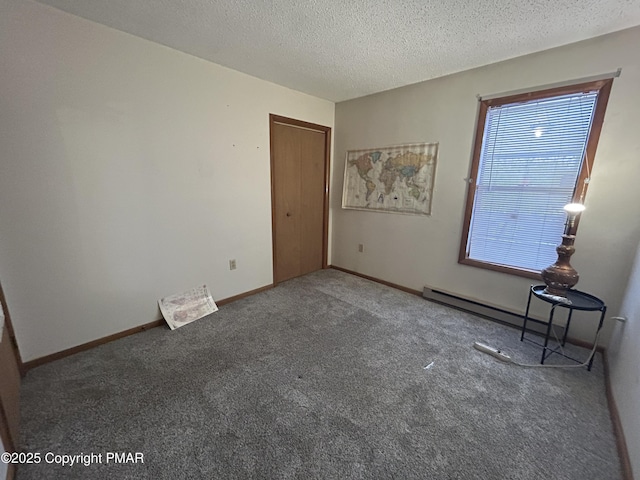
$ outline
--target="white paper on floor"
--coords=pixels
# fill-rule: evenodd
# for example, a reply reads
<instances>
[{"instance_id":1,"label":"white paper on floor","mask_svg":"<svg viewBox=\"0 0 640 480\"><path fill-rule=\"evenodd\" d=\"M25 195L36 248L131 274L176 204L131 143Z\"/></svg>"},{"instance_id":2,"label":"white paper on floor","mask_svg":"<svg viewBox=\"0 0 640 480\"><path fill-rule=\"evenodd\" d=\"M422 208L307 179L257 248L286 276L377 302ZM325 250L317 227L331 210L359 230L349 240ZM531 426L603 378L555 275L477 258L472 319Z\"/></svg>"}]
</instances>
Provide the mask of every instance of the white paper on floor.
<instances>
[{"instance_id":1,"label":"white paper on floor","mask_svg":"<svg viewBox=\"0 0 640 480\"><path fill-rule=\"evenodd\" d=\"M219 310L205 284L182 293L165 297L158 301L161 312L169 327L173 330L206 316Z\"/></svg>"}]
</instances>

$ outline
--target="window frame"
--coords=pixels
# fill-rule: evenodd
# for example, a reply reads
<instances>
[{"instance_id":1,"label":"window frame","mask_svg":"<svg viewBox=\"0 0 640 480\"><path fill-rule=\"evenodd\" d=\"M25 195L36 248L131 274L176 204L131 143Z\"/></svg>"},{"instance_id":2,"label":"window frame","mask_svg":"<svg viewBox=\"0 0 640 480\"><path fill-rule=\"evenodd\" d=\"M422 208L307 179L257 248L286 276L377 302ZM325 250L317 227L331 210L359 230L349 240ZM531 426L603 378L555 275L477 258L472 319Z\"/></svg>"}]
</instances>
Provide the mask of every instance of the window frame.
<instances>
[{"instance_id":1,"label":"window frame","mask_svg":"<svg viewBox=\"0 0 640 480\"><path fill-rule=\"evenodd\" d=\"M458 263L461 264L540 280L540 271L482 261L469 258L467 254L471 221L476 191L476 185L488 108L514 103L533 101L562 95L598 91L591 128L586 143L586 157L581 164L573 194L572 201L577 202L586 195L589 183L585 183L588 173L593 171L593 164L602 127L612 84L613 78L574 84L487 99L480 99L468 185ZM579 215L570 234L575 235L579 222ZM559 236L558 244L562 241Z\"/></svg>"}]
</instances>

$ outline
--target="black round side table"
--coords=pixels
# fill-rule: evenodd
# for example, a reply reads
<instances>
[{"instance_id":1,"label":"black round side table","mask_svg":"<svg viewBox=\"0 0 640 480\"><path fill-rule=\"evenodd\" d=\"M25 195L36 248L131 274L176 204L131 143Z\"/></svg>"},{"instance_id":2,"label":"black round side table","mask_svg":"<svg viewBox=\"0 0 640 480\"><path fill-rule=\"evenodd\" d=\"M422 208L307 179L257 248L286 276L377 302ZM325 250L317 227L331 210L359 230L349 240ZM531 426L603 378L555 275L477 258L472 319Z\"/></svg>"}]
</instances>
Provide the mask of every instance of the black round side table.
<instances>
[{"instance_id":1,"label":"black round side table","mask_svg":"<svg viewBox=\"0 0 640 480\"><path fill-rule=\"evenodd\" d=\"M544 294L545 285L532 285L530 289L521 335L521 341L526 340L530 342L543 347L542 355L540 364L544 364L545 359L552 354L555 353L563 356L578 363L583 363L583 362L558 351L558 347L552 349L548 347L548 343L556 307L560 307L568 309L568 316L561 343L562 348L565 344L571 321L573 310L592 311L597 311L601 312L600 319L594 340L595 342L603 325L607 307L603 301L596 297L587 293L572 289L567 292L566 297L560 297ZM529 319L529 313L532 296L552 305L550 311L543 345L537 342L527 338L525 338L526 326ZM588 366L590 372L595 355L591 357Z\"/></svg>"}]
</instances>

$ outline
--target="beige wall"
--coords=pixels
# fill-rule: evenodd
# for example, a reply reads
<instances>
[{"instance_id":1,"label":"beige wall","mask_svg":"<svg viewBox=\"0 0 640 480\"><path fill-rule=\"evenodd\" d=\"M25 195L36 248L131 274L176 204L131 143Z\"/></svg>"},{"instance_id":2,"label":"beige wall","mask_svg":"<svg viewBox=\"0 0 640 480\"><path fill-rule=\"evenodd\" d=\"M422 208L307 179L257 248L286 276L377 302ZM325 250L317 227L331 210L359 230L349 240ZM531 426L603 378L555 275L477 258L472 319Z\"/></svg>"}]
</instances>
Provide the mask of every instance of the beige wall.
<instances>
[{"instance_id":1,"label":"beige wall","mask_svg":"<svg viewBox=\"0 0 640 480\"><path fill-rule=\"evenodd\" d=\"M269 133L268 114L275 113L333 127L334 104L260 80L27 0L3 0L0 6L0 274L13 317L23 359L29 360L158 319L158 298L206 283L218 300L272 283ZM237 259L238 270L229 271L228 259Z\"/></svg>"},{"instance_id":2,"label":"beige wall","mask_svg":"<svg viewBox=\"0 0 640 480\"><path fill-rule=\"evenodd\" d=\"M489 95L611 72L622 66L622 76L614 82L596 159L588 196L576 243L577 252L572 262L582 277L577 287L606 300L613 315L619 311L623 293L640 232L640 191L638 187L640 143L638 128L640 124L640 60L640 27L606 36L346 102L336 104L336 137L332 192L333 224L333 264L418 290L428 285L519 311L524 309L532 280L457 264L466 192L464 178L468 176L477 108L476 94ZM441 142L431 217L423 217L345 210L340 208L345 152L350 150L421 141ZM597 314L574 323L571 334L592 341ZM364 243L365 253L358 253L358 243ZM537 314L547 314L536 305Z\"/></svg>"},{"instance_id":3,"label":"beige wall","mask_svg":"<svg viewBox=\"0 0 640 480\"><path fill-rule=\"evenodd\" d=\"M622 424L635 478L640 479L640 341L640 246L639 244L632 273L626 291L620 313L628 321L616 325L609 348L610 370L610 377L616 403Z\"/></svg>"}]
</instances>

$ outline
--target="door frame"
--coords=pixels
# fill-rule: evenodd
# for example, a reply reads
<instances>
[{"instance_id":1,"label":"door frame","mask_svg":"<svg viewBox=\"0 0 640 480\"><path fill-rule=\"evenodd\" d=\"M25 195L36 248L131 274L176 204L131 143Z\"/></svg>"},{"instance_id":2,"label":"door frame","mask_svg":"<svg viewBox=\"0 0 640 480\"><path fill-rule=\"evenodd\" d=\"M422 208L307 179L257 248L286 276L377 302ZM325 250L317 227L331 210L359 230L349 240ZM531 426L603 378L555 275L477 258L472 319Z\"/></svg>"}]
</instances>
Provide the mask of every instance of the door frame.
<instances>
[{"instance_id":1,"label":"door frame","mask_svg":"<svg viewBox=\"0 0 640 480\"><path fill-rule=\"evenodd\" d=\"M328 268L328 245L329 195L330 173L331 137L331 127L324 126L278 115L274 114L269 114L270 153L271 204L272 226L272 248L273 270L273 284L276 285L277 256L276 251L276 228L274 158L273 125L280 124L325 133L324 183L323 218L322 261L322 269Z\"/></svg>"}]
</instances>

